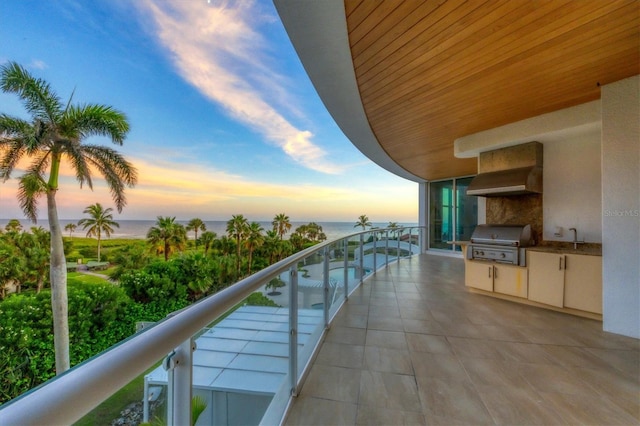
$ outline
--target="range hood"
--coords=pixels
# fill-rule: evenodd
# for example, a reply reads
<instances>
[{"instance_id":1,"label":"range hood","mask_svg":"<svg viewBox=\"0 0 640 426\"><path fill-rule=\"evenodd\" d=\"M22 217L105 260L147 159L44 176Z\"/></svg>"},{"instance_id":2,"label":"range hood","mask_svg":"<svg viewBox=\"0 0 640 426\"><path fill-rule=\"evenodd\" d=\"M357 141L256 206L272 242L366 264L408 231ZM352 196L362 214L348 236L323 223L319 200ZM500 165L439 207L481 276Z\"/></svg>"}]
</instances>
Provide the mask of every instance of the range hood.
<instances>
[{"instance_id":1,"label":"range hood","mask_svg":"<svg viewBox=\"0 0 640 426\"><path fill-rule=\"evenodd\" d=\"M483 173L476 176L471 182L466 192L467 195L480 196L503 196L542 193L542 167L538 166L528 166L519 168Z\"/></svg>"}]
</instances>

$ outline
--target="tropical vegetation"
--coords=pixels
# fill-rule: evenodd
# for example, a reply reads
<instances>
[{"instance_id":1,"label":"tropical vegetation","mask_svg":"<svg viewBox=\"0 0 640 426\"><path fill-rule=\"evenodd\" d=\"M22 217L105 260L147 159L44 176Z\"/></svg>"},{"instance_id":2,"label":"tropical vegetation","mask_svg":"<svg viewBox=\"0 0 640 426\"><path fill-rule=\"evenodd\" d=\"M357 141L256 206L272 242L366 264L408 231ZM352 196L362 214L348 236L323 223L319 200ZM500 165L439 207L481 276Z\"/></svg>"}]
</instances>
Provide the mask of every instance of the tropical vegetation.
<instances>
[{"instance_id":1,"label":"tropical vegetation","mask_svg":"<svg viewBox=\"0 0 640 426\"><path fill-rule=\"evenodd\" d=\"M91 268L108 263L112 266L102 273L104 278L69 272L70 339L71 343L70 361L73 366L133 333L137 322L159 321L167 315L228 286L248 275L326 238L321 226L313 222L299 227L286 239L282 239L275 224L273 229L265 230L256 222L249 222L243 215L234 215L227 225L227 233L219 237L211 231L201 232L198 247L186 245L186 228L173 217L158 217L155 225L150 228L146 240L109 239L101 241L101 248L97 247L93 238L64 236L63 243L66 259L81 259ZM48 272L50 233L42 228L24 229L19 220L9 220L4 230L0 230L0 359L0 403L12 398L55 375L54 341L50 332L52 328L51 287ZM84 209L89 218L108 216L111 212L94 204ZM251 296L246 303L273 306L273 302L259 293ZM277 278L269 282L267 291L276 291L285 284ZM74 271L77 265L72 261L66 265L69 271ZM100 221L90 220L87 227L99 226ZM102 263L94 262L100 252Z\"/></svg>"},{"instance_id":2,"label":"tropical vegetation","mask_svg":"<svg viewBox=\"0 0 640 426\"><path fill-rule=\"evenodd\" d=\"M56 373L60 374L70 367L67 282L67 273L62 234L57 211L56 198L59 188L59 178L62 161L66 158L81 187L86 184L89 188L93 187L92 171L96 170L104 177L119 213L126 204L125 188L134 186L137 180L136 169L120 154L112 148L86 143L90 136L107 136L115 145L122 145L129 129L128 120L123 113L109 106L98 104L73 104L73 94L64 103L45 80L33 77L25 68L14 62L9 62L0 68L0 87L4 92L16 94L31 117L29 121L0 112L0 178L3 182L9 179L19 162L26 156L33 160L19 179L18 199L24 214L35 223L37 218L37 205L40 198L45 197L47 201L47 213L50 229L50 277Z\"/></svg>"}]
</instances>

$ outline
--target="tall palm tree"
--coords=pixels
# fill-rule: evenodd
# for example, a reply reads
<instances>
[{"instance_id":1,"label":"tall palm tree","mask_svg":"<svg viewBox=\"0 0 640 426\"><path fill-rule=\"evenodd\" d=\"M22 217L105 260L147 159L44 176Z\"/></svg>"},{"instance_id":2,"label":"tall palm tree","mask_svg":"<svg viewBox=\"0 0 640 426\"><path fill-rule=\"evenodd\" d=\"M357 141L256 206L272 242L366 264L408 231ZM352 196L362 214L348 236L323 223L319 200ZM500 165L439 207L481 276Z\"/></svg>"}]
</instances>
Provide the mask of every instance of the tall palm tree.
<instances>
[{"instance_id":1,"label":"tall palm tree","mask_svg":"<svg viewBox=\"0 0 640 426\"><path fill-rule=\"evenodd\" d=\"M367 216L368 215L360 215L357 222L355 223L354 227L358 227L358 226L362 227L363 230L366 230L367 227L371 227L372 225Z\"/></svg>"},{"instance_id":2,"label":"tall palm tree","mask_svg":"<svg viewBox=\"0 0 640 426\"><path fill-rule=\"evenodd\" d=\"M213 244L217 237L217 233L209 231L205 231L201 236L201 240L204 246L204 255L206 256L209 250Z\"/></svg>"},{"instance_id":3,"label":"tall palm tree","mask_svg":"<svg viewBox=\"0 0 640 426\"><path fill-rule=\"evenodd\" d=\"M194 218L189 221L187 225L186 230L189 231L193 230L195 235L195 245L197 250L198 238L198 231L200 230L204 232L205 230L206 232L206 226L204 222L200 219L198 218Z\"/></svg>"},{"instance_id":4,"label":"tall palm tree","mask_svg":"<svg viewBox=\"0 0 640 426\"><path fill-rule=\"evenodd\" d=\"M263 228L259 223L255 222L251 222L247 228L247 234L245 244L249 253L248 260L248 274L251 274L251 270L253 257L253 252L264 243L264 235L262 234Z\"/></svg>"},{"instance_id":5,"label":"tall palm tree","mask_svg":"<svg viewBox=\"0 0 640 426\"><path fill-rule=\"evenodd\" d=\"M114 231L113 227L119 228L119 223L113 221L112 208L108 208L104 209L100 203L96 203L87 207L82 213L90 215L90 217L79 220L78 225L83 227L83 231L88 229L86 236L89 237L96 236L98 244L98 263L101 259L101 239L103 232L106 237L110 237L112 232Z\"/></svg>"},{"instance_id":6,"label":"tall palm tree","mask_svg":"<svg viewBox=\"0 0 640 426\"><path fill-rule=\"evenodd\" d=\"M247 235L248 221L243 215L239 214L240 215L233 215L231 219L227 223L226 230L229 236L235 240L236 244L236 266L238 277L240 274L240 270L241 250L242 244Z\"/></svg>"},{"instance_id":7,"label":"tall palm tree","mask_svg":"<svg viewBox=\"0 0 640 426\"><path fill-rule=\"evenodd\" d=\"M64 229L69 231L69 235L70 239L72 237L72 233L76 230L77 226L76 224L70 223L66 225L65 225Z\"/></svg>"},{"instance_id":8,"label":"tall palm tree","mask_svg":"<svg viewBox=\"0 0 640 426\"><path fill-rule=\"evenodd\" d=\"M147 239L152 245L157 246L161 243L162 250L164 254L165 261L168 260L173 248L180 250L184 247L186 240L186 231L184 226L175 222L175 217L166 217L158 216L157 219L156 225L149 230L147 234Z\"/></svg>"},{"instance_id":9,"label":"tall palm tree","mask_svg":"<svg viewBox=\"0 0 640 426\"><path fill-rule=\"evenodd\" d=\"M277 231L274 229L267 231L264 240L263 250L268 254L269 258L269 264L273 264L276 257L278 253L278 247L282 241L279 236Z\"/></svg>"},{"instance_id":10,"label":"tall palm tree","mask_svg":"<svg viewBox=\"0 0 640 426\"><path fill-rule=\"evenodd\" d=\"M273 228L276 231L282 241L284 235L290 230L292 226L287 215L283 213L280 213L275 216L272 222Z\"/></svg>"},{"instance_id":11,"label":"tall palm tree","mask_svg":"<svg viewBox=\"0 0 640 426\"><path fill-rule=\"evenodd\" d=\"M56 373L60 374L69 368L69 341L66 261L63 248L62 231L59 222L55 197L59 188L59 176L62 158L66 158L73 169L81 187L85 184L92 189L92 169L104 176L119 213L126 204L125 187L133 187L138 179L135 168L116 151L111 148L84 143L86 139L96 135L109 137L115 145L122 145L130 126L125 115L109 106L96 104L72 105L72 95L67 102L62 102L47 82L35 78L25 69L13 61L0 67L0 88L5 92L16 93L31 117L30 121L0 113L0 180L7 181L19 160L26 156L34 160L19 180L18 200L25 215L35 223L37 218L37 201L42 196L46 196L48 218L51 234L51 253L50 272L56 366Z\"/></svg>"}]
</instances>

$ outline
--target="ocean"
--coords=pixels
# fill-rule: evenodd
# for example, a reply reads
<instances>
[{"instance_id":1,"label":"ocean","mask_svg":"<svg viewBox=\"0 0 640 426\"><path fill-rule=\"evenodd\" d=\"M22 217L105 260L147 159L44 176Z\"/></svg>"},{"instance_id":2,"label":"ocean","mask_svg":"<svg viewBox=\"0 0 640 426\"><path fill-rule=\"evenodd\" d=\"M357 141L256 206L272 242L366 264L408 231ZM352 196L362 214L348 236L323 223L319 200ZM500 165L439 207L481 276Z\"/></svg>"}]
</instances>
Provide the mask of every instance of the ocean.
<instances>
[{"instance_id":1,"label":"ocean","mask_svg":"<svg viewBox=\"0 0 640 426\"><path fill-rule=\"evenodd\" d=\"M115 229L110 238L122 238L145 239L146 235L150 228L156 225L156 220L115 220L121 226ZM362 230L360 227L354 227L355 221L351 222L315 222L322 227L323 231L326 235L328 240L334 240ZM204 221L207 231L215 232L219 237L226 234L226 221ZM26 219L19 219L24 229L28 229L33 226L40 226L48 230L48 220L40 220L35 225ZM291 222L292 226L290 231L285 237L294 231L300 225L308 224L310 222ZM76 237L85 236L86 233L79 226L71 235ZM273 228L270 220L263 222L259 222L265 231ZM69 223L77 224L78 220L61 219L60 221L62 228ZM384 228L388 226L388 222L372 222L372 227ZM10 219L0 219L0 228L4 229ZM397 223L402 226L416 226L418 223ZM189 221L176 221L186 226ZM192 231L188 233L189 238L193 238L194 234ZM68 231L64 231L62 235L69 236ZM201 231L197 234L201 236Z\"/></svg>"}]
</instances>

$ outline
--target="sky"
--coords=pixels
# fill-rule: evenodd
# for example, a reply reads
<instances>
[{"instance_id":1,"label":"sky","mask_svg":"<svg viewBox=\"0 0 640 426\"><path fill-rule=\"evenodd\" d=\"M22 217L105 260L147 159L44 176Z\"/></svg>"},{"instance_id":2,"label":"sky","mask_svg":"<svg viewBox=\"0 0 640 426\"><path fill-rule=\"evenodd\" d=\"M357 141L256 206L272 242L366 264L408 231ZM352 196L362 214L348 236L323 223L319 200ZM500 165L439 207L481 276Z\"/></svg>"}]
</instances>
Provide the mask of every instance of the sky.
<instances>
[{"instance_id":1,"label":"sky","mask_svg":"<svg viewBox=\"0 0 640 426\"><path fill-rule=\"evenodd\" d=\"M417 223L418 185L385 171L360 153L342 133L320 101L289 40L271 0L244 1L193 0L167 1L143 0L1 0L0 5L0 65L12 60L26 67L35 77L47 80L65 104L73 92L73 104L96 103L110 105L126 114L132 127L122 147L113 145L108 138L92 137L86 142L112 146L138 169L138 184L126 191L127 207L113 219L154 219L158 216L174 216L178 219L228 220L233 214L242 214L251 220L270 220L278 213L286 213L292 221L354 221L364 213L374 222ZM81 219L84 207L98 202L107 207L115 207L104 181L96 173L93 191L78 184L71 168L64 166L56 200L60 219ZM17 179L28 163L21 162L8 181L0 184L0 218L25 219L16 199ZM23 118L29 117L15 94L0 93L0 112ZM39 201L39 218L46 219L46 198Z\"/></svg>"}]
</instances>

